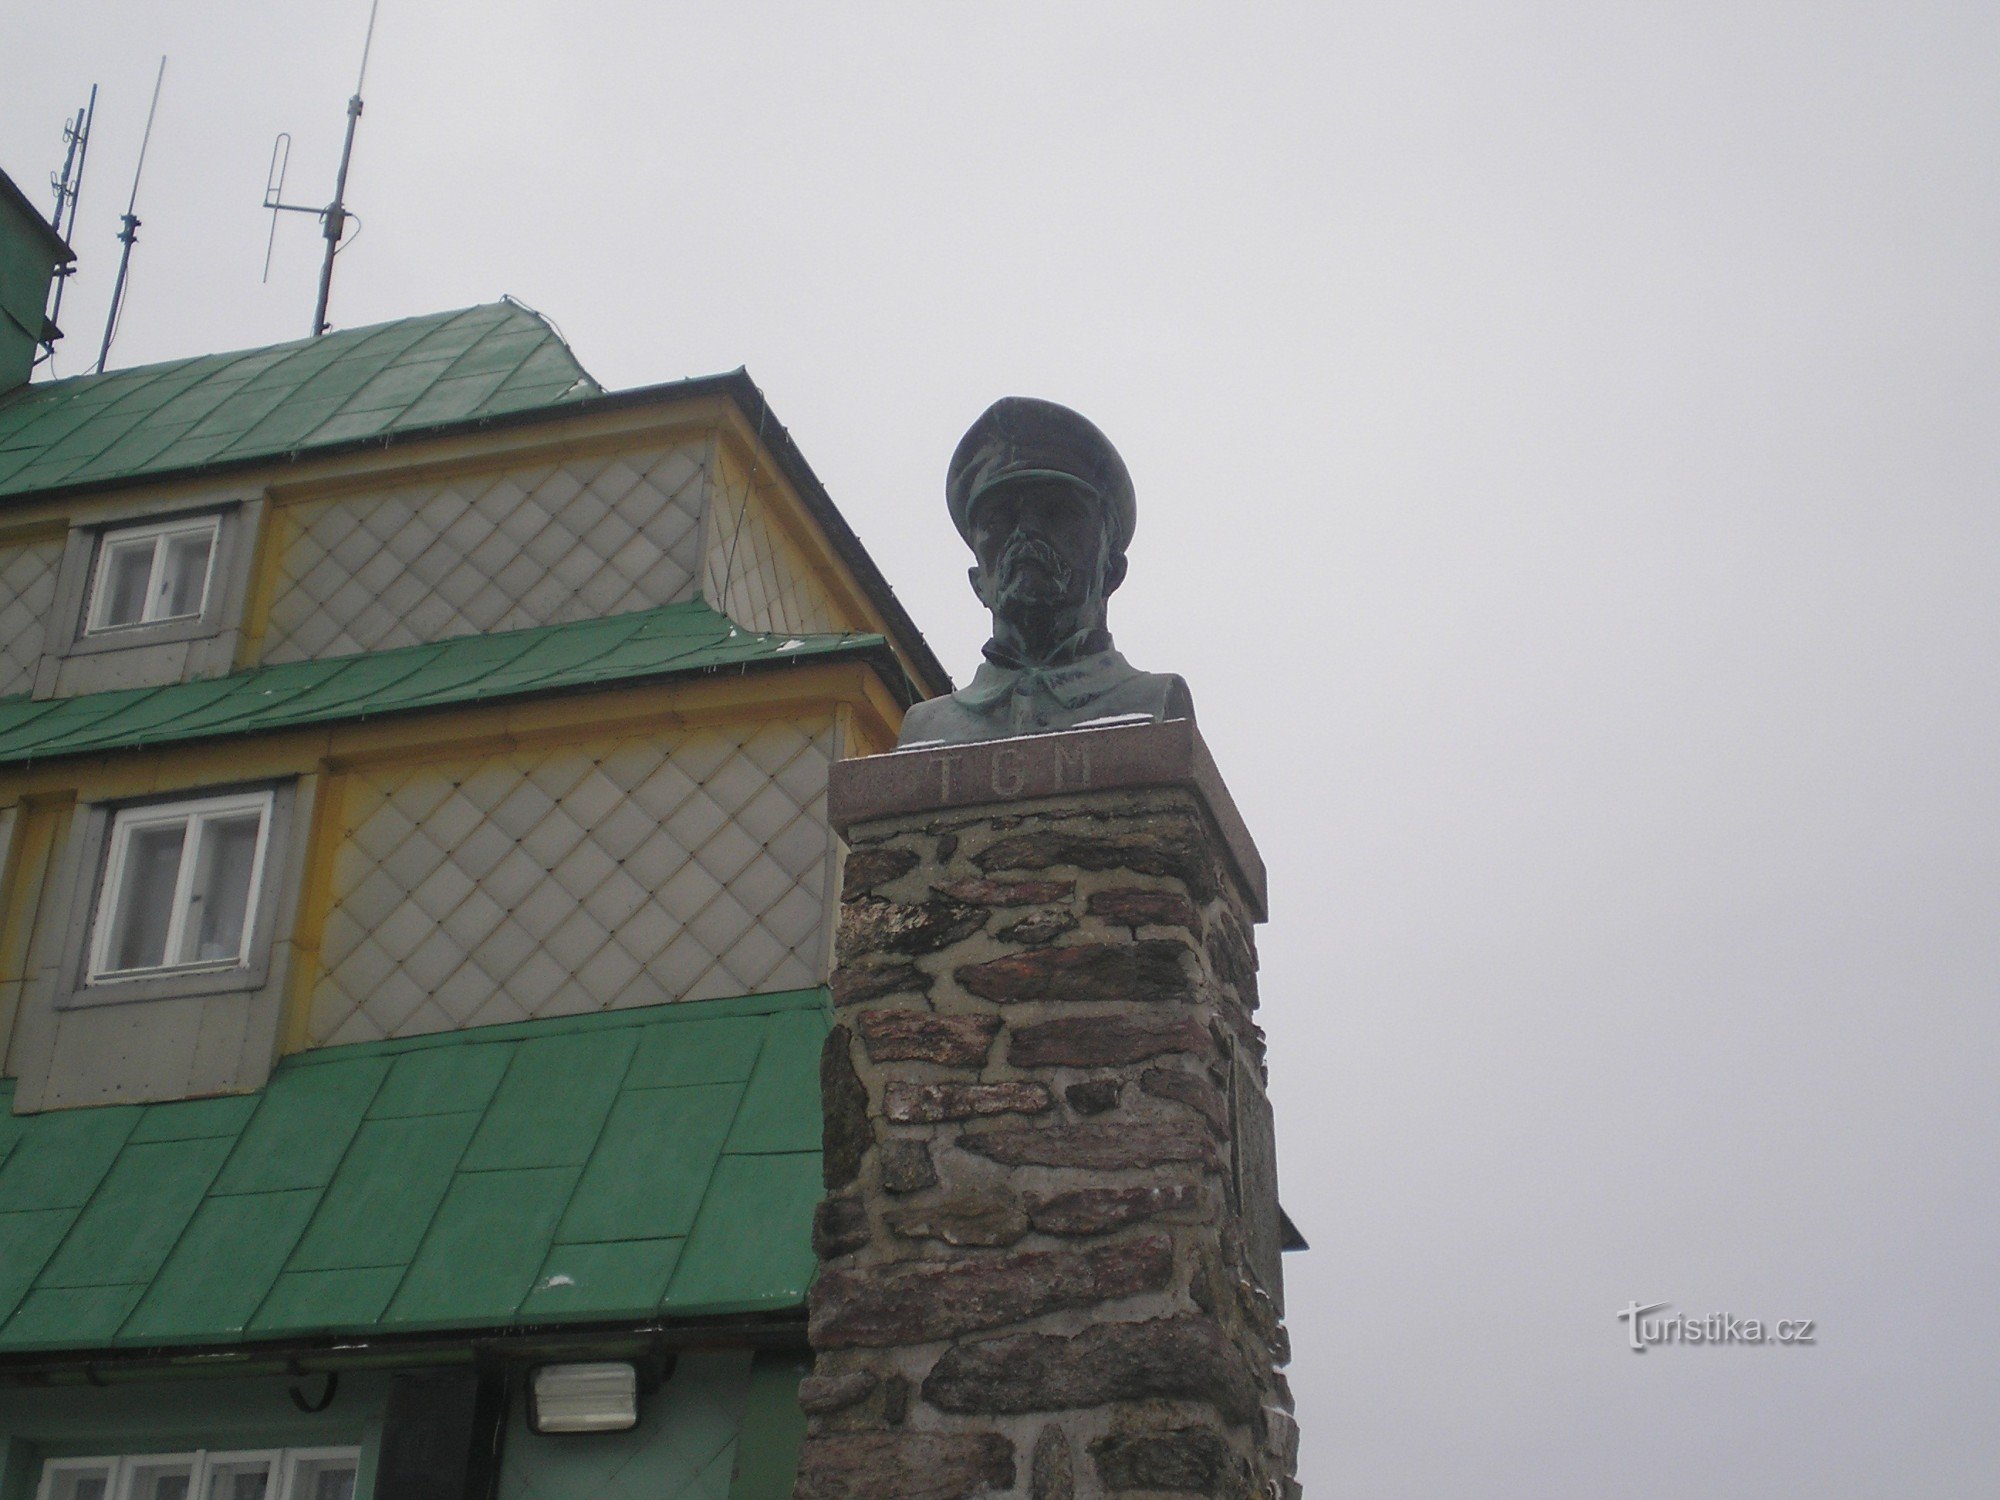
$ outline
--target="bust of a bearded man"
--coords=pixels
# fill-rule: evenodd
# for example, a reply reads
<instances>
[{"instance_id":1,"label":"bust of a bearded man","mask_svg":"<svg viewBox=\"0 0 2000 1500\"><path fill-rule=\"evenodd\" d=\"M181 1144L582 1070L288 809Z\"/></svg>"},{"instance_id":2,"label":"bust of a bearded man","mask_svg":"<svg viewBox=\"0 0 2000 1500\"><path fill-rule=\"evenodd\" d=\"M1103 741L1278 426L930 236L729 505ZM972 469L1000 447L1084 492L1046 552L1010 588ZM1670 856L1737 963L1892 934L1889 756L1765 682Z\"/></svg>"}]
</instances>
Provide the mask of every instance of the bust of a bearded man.
<instances>
[{"instance_id":1,"label":"bust of a bearded man","mask_svg":"<svg viewBox=\"0 0 2000 1500\"><path fill-rule=\"evenodd\" d=\"M1033 398L1009 397L996 402L970 427L951 458L945 494L953 521L977 560L969 574L974 591L992 615L992 635L973 681L955 693L911 707L904 721L898 748L972 742L1112 724L1194 718L1191 694L1179 675L1139 672L1114 648L1106 623L1106 600L1124 579L1137 510L1132 481L1117 451L1093 423L1067 407Z\"/></svg>"}]
</instances>

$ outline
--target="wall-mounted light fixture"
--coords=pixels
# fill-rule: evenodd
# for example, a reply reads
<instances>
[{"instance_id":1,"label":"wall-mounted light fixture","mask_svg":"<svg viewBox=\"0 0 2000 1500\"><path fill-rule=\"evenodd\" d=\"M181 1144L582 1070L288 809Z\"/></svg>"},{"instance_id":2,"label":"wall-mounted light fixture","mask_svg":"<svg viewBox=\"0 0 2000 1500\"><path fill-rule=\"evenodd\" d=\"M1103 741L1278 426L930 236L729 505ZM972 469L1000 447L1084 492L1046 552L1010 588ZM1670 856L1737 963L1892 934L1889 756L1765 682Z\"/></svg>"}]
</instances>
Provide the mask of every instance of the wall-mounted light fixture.
<instances>
[{"instance_id":1,"label":"wall-mounted light fixture","mask_svg":"<svg viewBox=\"0 0 2000 1500\"><path fill-rule=\"evenodd\" d=\"M632 1429L637 1423L638 1380L636 1367L629 1362L541 1365L532 1372L529 1383L528 1417L531 1430L543 1434L562 1434L612 1432Z\"/></svg>"}]
</instances>

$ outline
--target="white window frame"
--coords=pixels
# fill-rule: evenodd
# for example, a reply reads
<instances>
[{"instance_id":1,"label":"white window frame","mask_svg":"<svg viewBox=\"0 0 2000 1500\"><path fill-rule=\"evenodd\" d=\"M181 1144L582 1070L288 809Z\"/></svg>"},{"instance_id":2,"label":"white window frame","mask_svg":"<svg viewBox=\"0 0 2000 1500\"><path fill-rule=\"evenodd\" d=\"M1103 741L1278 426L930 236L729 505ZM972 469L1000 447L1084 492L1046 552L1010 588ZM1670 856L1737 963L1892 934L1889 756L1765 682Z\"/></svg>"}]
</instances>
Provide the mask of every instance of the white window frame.
<instances>
[{"instance_id":1,"label":"white window frame","mask_svg":"<svg viewBox=\"0 0 2000 1500\"><path fill-rule=\"evenodd\" d=\"M271 1483L265 1500L310 1500L296 1493L298 1471L303 1463L333 1460L353 1463L359 1481L361 1450L356 1444L309 1448L234 1450L202 1450L75 1457L45 1461L36 1492L36 1500L51 1500L56 1478L65 1471L107 1471L106 1500L132 1500L132 1487L141 1468L166 1464L187 1464L190 1468L189 1500L208 1500L204 1492L212 1467L262 1460L270 1465Z\"/></svg>"},{"instance_id":2,"label":"white window frame","mask_svg":"<svg viewBox=\"0 0 2000 1500\"><path fill-rule=\"evenodd\" d=\"M106 864L90 931L86 983L95 986L184 974L246 967L252 954L266 859L272 834L274 796L269 789L242 794L130 806L117 811L108 830ZM255 810L259 816L259 830L251 868L244 920L238 951L234 957L120 970L108 968L109 948L117 901L124 879L133 830L184 821L191 835L183 840L165 945L167 955L176 952L185 933L190 907L189 894L198 860L200 831L205 821Z\"/></svg>"},{"instance_id":3,"label":"white window frame","mask_svg":"<svg viewBox=\"0 0 2000 1500\"><path fill-rule=\"evenodd\" d=\"M221 517L215 513L191 518L149 523L100 532L97 539L83 634L89 638L201 618L207 607L221 541ZM210 543L200 594L194 610L172 615L153 614L168 538L198 532L208 532ZM151 537L155 543L140 620L112 624L100 618L109 600L105 588L108 555L115 545L142 540Z\"/></svg>"}]
</instances>

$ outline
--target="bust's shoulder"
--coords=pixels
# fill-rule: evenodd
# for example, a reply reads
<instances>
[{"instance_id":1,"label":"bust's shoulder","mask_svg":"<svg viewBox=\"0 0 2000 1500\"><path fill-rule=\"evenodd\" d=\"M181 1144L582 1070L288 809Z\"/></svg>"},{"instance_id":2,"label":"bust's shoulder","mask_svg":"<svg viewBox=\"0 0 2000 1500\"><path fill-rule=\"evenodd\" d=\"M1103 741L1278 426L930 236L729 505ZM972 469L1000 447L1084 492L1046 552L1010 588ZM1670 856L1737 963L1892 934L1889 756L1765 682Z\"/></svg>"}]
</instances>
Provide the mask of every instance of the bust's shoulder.
<instances>
[{"instance_id":1,"label":"bust's shoulder","mask_svg":"<svg viewBox=\"0 0 2000 1500\"><path fill-rule=\"evenodd\" d=\"M1092 718L1143 713L1158 721L1195 718L1191 691L1184 678L1177 674L1148 672L1129 668L1114 687L1092 706Z\"/></svg>"}]
</instances>

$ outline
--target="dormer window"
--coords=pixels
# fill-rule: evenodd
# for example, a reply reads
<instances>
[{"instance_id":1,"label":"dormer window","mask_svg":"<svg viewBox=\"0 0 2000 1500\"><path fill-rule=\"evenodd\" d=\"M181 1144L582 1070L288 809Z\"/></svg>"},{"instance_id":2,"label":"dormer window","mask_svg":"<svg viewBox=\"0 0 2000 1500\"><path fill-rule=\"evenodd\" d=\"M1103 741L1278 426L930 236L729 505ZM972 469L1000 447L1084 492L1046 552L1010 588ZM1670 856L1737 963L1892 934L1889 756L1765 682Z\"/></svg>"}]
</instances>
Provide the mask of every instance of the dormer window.
<instances>
[{"instance_id":1,"label":"dormer window","mask_svg":"<svg viewBox=\"0 0 2000 1500\"><path fill-rule=\"evenodd\" d=\"M84 632L89 635L200 617L206 604L217 546L219 516L209 515L192 519L132 527L101 534Z\"/></svg>"},{"instance_id":2,"label":"dormer window","mask_svg":"<svg viewBox=\"0 0 2000 1500\"><path fill-rule=\"evenodd\" d=\"M234 968L247 962L274 799L269 790L209 799L130 807L117 811L110 828L105 872L91 936L88 982L94 985L201 970Z\"/></svg>"}]
</instances>

